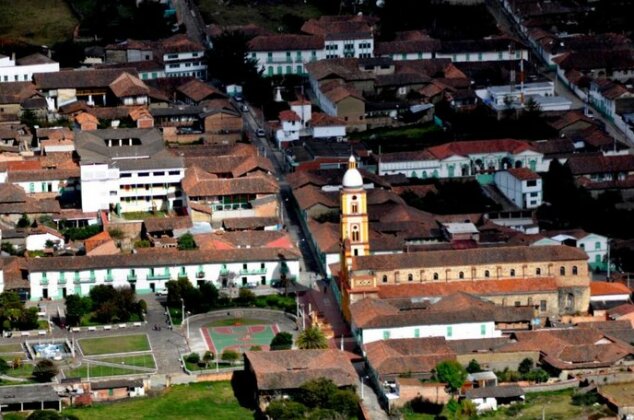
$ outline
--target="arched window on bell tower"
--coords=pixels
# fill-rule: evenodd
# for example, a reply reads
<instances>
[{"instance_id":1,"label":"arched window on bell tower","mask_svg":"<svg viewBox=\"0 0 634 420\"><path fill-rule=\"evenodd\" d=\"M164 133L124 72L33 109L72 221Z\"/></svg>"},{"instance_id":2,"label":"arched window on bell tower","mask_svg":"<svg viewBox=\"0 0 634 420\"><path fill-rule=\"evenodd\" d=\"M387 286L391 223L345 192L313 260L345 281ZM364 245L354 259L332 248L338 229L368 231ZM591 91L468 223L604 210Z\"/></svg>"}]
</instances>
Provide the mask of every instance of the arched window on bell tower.
<instances>
[{"instance_id":1,"label":"arched window on bell tower","mask_svg":"<svg viewBox=\"0 0 634 420\"><path fill-rule=\"evenodd\" d=\"M357 225L353 225L352 228L352 241L355 242L359 242L360 238L359 226Z\"/></svg>"}]
</instances>

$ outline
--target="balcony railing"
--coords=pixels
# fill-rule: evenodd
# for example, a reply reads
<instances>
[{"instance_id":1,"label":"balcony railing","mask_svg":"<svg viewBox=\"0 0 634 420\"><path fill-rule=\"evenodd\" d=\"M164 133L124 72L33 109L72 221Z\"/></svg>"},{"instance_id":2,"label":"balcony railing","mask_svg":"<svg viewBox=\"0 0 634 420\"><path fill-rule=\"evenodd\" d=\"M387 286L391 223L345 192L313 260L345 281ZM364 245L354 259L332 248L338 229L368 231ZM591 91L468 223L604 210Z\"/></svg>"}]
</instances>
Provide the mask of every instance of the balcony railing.
<instances>
[{"instance_id":1,"label":"balcony railing","mask_svg":"<svg viewBox=\"0 0 634 420\"><path fill-rule=\"evenodd\" d=\"M228 275L230 271L226 268L221 268L220 270L220 274L223 275Z\"/></svg>"},{"instance_id":2,"label":"balcony railing","mask_svg":"<svg viewBox=\"0 0 634 420\"><path fill-rule=\"evenodd\" d=\"M148 274L147 276L147 280L169 280L170 278L170 274L168 273L157 273L153 274Z\"/></svg>"},{"instance_id":3,"label":"balcony railing","mask_svg":"<svg viewBox=\"0 0 634 420\"><path fill-rule=\"evenodd\" d=\"M179 273L177 277L179 279L188 279L188 277L187 273Z\"/></svg>"},{"instance_id":4,"label":"balcony railing","mask_svg":"<svg viewBox=\"0 0 634 420\"><path fill-rule=\"evenodd\" d=\"M196 277L199 278L204 278L205 276L205 272L203 271L199 271L196 273Z\"/></svg>"},{"instance_id":5,"label":"balcony railing","mask_svg":"<svg viewBox=\"0 0 634 420\"><path fill-rule=\"evenodd\" d=\"M58 284L62 284L62 285L67 283L67 280L65 278L62 278L58 279Z\"/></svg>"},{"instance_id":6,"label":"balcony railing","mask_svg":"<svg viewBox=\"0 0 634 420\"><path fill-rule=\"evenodd\" d=\"M48 285L49 283L48 279L41 278L43 279L40 280L40 284L43 285Z\"/></svg>"},{"instance_id":7,"label":"balcony railing","mask_svg":"<svg viewBox=\"0 0 634 420\"><path fill-rule=\"evenodd\" d=\"M113 282L114 280L112 276L113 275L106 275L105 280L105 282Z\"/></svg>"},{"instance_id":8,"label":"balcony railing","mask_svg":"<svg viewBox=\"0 0 634 420\"><path fill-rule=\"evenodd\" d=\"M130 282L136 282L137 280L137 275L135 274L128 274L127 276L127 280Z\"/></svg>"},{"instance_id":9,"label":"balcony railing","mask_svg":"<svg viewBox=\"0 0 634 420\"><path fill-rule=\"evenodd\" d=\"M255 269L241 269L240 272L241 275L253 275L266 274L267 270L266 268L259 268Z\"/></svg>"},{"instance_id":10,"label":"balcony railing","mask_svg":"<svg viewBox=\"0 0 634 420\"><path fill-rule=\"evenodd\" d=\"M76 276L75 275L74 280L76 283L95 283L96 281L96 277L94 276L85 277Z\"/></svg>"}]
</instances>

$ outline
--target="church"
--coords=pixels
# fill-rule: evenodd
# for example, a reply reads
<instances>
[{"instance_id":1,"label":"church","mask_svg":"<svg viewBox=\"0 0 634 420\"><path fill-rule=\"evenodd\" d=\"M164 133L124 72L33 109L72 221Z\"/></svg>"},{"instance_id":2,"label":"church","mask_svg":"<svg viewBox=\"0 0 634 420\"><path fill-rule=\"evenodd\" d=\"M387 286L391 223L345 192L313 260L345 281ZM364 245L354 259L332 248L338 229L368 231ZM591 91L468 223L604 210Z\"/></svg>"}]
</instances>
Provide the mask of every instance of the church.
<instances>
[{"instance_id":1,"label":"church","mask_svg":"<svg viewBox=\"0 0 634 420\"><path fill-rule=\"evenodd\" d=\"M332 266L336 289L344 316L349 323L351 319L350 305L365 298L390 299L430 299L448 296L455 293L464 292L480 297L502 306L533 306L538 317L550 317L587 311L590 298L590 275L587 262L587 254L580 249L563 245L547 246L508 246L453 250L418 251L393 254L370 254L370 247L366 192L354 156L351 156L343 180L340 194L341 206L341 252L340 263Z\"/></svg>"}]
</instances>

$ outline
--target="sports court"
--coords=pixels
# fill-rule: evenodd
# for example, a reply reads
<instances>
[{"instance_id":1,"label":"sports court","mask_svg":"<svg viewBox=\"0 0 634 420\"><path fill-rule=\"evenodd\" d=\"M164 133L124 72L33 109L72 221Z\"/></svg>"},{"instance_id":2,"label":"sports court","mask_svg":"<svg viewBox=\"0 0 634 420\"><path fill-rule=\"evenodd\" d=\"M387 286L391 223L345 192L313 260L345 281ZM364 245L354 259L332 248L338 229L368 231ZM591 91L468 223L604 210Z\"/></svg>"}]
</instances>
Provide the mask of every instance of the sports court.
<instances>
[{"instance_id":1,"label":"sports court","mask_svg":"<svg viewBox=\"0 0 634 420\"><path fill-rule=\"evenodd\" d=\"M264 350L268 350L272 339L279 331L277 324L271 324L269 325L223 326L202 328L202 332L208 347L210 351L217 355L221 355L224 350L229 349L242 353L249 350L253 346L259 346Z\"/></svg>"}]
</instances>

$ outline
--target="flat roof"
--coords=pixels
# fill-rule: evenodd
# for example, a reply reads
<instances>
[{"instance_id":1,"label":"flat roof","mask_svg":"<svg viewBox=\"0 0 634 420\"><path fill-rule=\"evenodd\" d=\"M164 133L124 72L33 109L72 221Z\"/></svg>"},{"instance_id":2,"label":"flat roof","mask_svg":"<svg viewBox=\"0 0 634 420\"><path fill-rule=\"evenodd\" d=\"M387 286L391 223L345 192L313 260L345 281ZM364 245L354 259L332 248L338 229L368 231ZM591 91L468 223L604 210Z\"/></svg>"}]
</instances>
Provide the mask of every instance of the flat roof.
<instances>
[{"instance_id":1,"label":"flat roof","mask_svg":"<svg viewBox=\"0 0 634 420\"><path fill-rule=\"evenodd\" d=\"M23 403L47 401L58 401L61 399L55 390L49 385L44 385L40 386L26 386L4 387L0 387L0 405L7 404Z\"/></svg>"}]
</instances>

